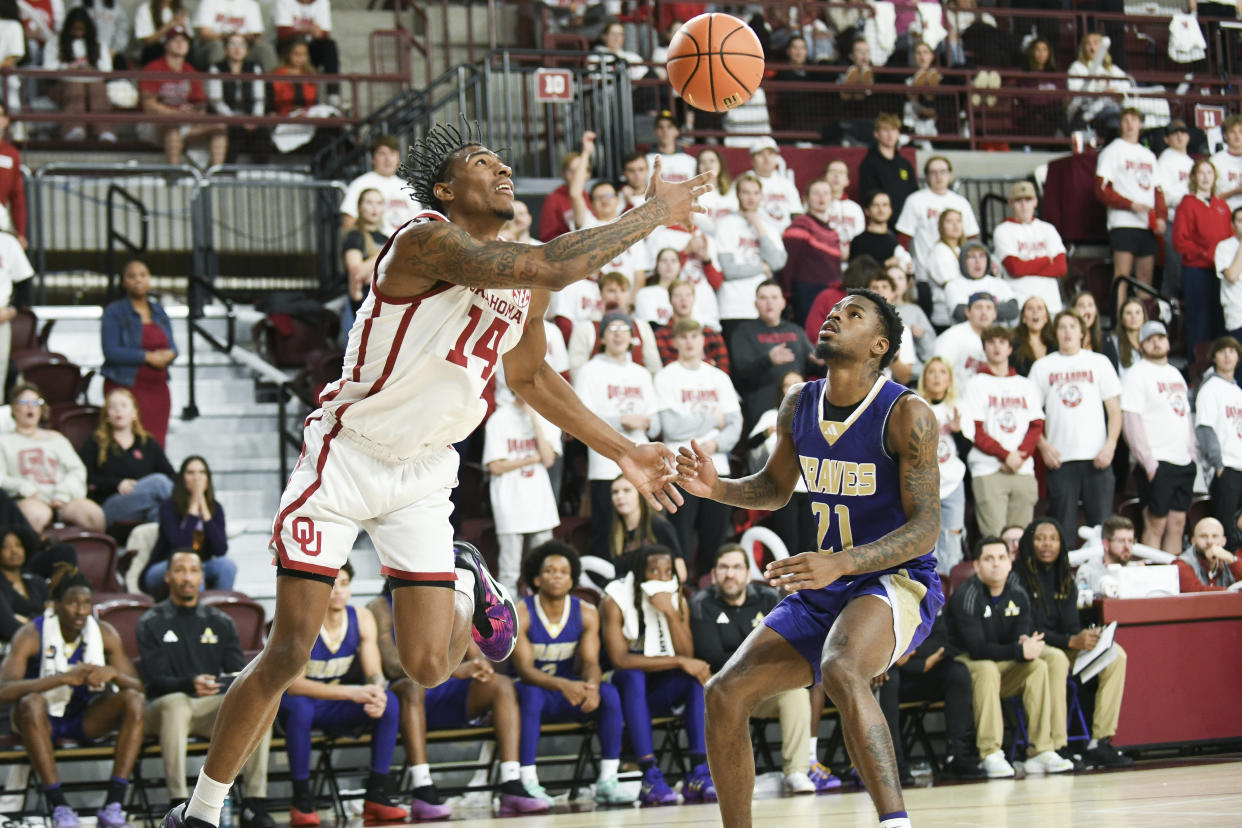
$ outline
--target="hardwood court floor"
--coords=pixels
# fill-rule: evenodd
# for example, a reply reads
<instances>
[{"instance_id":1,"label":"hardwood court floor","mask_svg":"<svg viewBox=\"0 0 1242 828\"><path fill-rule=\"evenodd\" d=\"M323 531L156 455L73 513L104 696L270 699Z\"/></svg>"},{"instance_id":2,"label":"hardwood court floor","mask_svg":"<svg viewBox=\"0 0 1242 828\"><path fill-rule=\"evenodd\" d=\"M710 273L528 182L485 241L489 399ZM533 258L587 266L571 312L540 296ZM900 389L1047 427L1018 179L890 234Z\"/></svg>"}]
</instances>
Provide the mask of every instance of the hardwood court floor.
<instances>
[{"instance_id":1,"label":"hardwood court floor","mask_svg":"<svg viewBox=\"0 0 1242 828\"><path fill-rule=\"evenodd\" d=\"M1085 773L916 788L906 791L905 802L916 826L987 826L991 828L1146 826L1174 827L1242 825L1242 759L1189 760L1153 766L1149 763L1127 771ZM454 826L487 826L517 828L615 828L670 826L719 826L717 806L697 804L658 808L566 812L512 819L475 818L468 812L449 823ZM875 827L877 818L865 791L844 794L760 799L754 803L755 828Z\"/></svg>"}]
</instances>

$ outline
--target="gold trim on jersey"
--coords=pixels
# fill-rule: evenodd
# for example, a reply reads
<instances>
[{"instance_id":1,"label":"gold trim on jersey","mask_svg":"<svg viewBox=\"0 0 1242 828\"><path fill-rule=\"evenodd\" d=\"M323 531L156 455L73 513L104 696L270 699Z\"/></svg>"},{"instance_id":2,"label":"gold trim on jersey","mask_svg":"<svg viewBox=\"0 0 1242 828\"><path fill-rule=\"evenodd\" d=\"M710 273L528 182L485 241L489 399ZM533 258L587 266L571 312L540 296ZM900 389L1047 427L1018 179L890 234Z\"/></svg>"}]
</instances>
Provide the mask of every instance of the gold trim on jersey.
<instances>
[{"instance_id":1,"label":"gold trim on jersey","mask_svg":"<svg viewBox=\"0 0 1242 828\"><path fill-rule=\"evenodd\" d=\"M330 631L327 626L326 619L324 624L321 627L320 638L328 650L334 654L339 651L348 632L349 626L348 610L343 613L344 621L339 630L335 631Z\"/></svg>"},{"instance_id":2,"label":"gold trim on jersey","mask_svg":"<svg viewBox=\"0 0 1242 828\"><path fill-rule=\"evenodd\" d=\"M570 615L572 600L570 595L565 596L562 614L560 620L555 624L548 619L537 594L533 603L538 617L551 638L556 638L561 633L568 623Z\"/></svg>"},{"instance_id":3,"label":"gold trim on jersey","mask_svg":"<svg viewBox=\"0 0 1242 828\"><path fill-rule=\"evenodd\" d=\"M817 420L822 434L829 446L833 446L838 441L869 406L885 383L885 378L880 376L867 395L845 421L828 421L824 419L824 408L828 386L827 380L824 384L824 389L817 401Z\"/></svg>"}]
</instances>

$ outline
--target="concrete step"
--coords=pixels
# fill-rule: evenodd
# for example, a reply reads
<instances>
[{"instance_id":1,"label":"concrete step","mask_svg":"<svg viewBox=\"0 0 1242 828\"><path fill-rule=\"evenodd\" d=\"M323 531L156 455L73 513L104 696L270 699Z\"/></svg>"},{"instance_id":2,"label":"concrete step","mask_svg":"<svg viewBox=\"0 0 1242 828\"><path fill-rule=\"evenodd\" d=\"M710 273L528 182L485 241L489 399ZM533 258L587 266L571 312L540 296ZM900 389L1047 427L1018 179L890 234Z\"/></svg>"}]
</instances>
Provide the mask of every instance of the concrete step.
<instances>
[{"instance_id":1,"label":"concrete step","mask_svg":"<svg viewBox=\"0 0 1242 828\"><path fill-rule=\"evenodd\" d=\"M217 490L216 495L217 499L225 509L227 519L231 522L235 520L248 522L258 519L270 521L276 514L281 492L281 488L273 484L259 487L244 489Z\"/></svg>"}]
</instances>

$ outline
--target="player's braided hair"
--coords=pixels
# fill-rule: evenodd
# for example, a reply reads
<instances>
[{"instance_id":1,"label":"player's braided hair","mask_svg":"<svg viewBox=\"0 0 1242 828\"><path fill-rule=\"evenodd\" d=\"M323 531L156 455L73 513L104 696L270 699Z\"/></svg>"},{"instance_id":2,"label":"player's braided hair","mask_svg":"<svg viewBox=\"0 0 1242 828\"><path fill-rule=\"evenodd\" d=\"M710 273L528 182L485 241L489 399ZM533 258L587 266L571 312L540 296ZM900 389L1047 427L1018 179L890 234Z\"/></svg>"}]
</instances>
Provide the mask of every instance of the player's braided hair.
<instances>
[{"instance_id":1,"label":"player's braided hair","mask_svg":"<svg viewBox=\"0 0 1242 828\"><path fill-rule=\"evenodd\" d=\"M1046 606L1053 601L1066 600L1074 588L1074 581L1070 566L1065 532L1057 520L1049 516L1035 518L1026 528L1019 542L1014 564L1014 568L1022 585L1030 595L1033 601L1043 602ZM1050 565L1054 587L1052 596L1045 595L1039 572L1041 565L1034 552L1034 536L1037 529L1044 525L1051 525L1057 532L1060 548L1056 558Z\"/></svg>"},{"instance_id":2,"label":"player's braided hair","mask_svg":"<svg viewBox=\"0 0 1242 828\"><path fill-rule=\"evenodd\" d=\"M876 306L881 322L881 332L889 341L889 346L887 351L881 358L879 367L882 371L890 365L900 350L902 336L904 331L904 324L897 310L885 299L877 293L867 288L852 288L847 291L847 295L860 295L868 299Z\"/></svg>"},{"instance_id":3,"label":"player's braided hair","mask_svg":"<svg viewBox=\"0 0 1242 828\"><path fill-rule=\"evenodd\" d=\"M477 121L468 121L463 114L460 128L450 124L434 124L423 137L411 144L406 161L399 169L398 174L406 180L415 199L424 206L437 211L442 211L443 205L434 193L434 184L444 181L449 165L463 148L482 145L482 132Z\"/></svg>"},{"instance_id":4,"label":"player's braided hair","mask_svg":"<svg viewBox=\"0 0 1242 828\"><path fill-rule=\"evenodd\" d=\"M647 563L650 559L655 557L668 556L674 563L676 559L669 547L659 544L653 544L640 547L629 552L627 557L630 571L633 575L634 587L634 609L637 615L638 625L638 641L640 648L645 639L645 617L643 612L642 603L644 595L641 586L645 579ZM673 579L680 589L681 585L674 566Z\"/></svg>"},{"instance_id":5,"label":"player's braided hair","mask_svg":"<svg viewBox=\"0 0 1242 828\"><path fill-rule=\"evenodd\" d=\"M89 590L93 590L88 578L83 574L79 568L67 562L62 561L55 564L54 570L49 582L49 597L54 601L60 601L71 588L78 587L84 587Z\"/></svg>"}]
</instances>

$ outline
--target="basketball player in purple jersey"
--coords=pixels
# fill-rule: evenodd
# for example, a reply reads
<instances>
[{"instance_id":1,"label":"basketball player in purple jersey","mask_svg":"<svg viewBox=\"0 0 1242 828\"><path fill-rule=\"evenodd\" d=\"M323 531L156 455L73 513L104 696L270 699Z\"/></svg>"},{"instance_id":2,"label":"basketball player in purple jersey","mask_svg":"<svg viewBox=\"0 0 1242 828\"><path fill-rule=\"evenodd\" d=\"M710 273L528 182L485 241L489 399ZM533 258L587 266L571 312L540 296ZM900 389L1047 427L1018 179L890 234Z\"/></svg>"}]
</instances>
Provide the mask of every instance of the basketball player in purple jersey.
<instances>
[{"instance_id":1,"label":"basketball player in purple jersey","mask_svg":"<svg viewBox=\"0 0 1242 828\"><path fill-rule=\"evenodd\" d=\"M341 379L324 389L318 408L306 421L303 451L286 487L274 525L271 548L278 570L275 620L265 648L231 686L216 719L211 746L190 802L167 813L162 828L214 828L232 781L273 720L282 693L303 671L327 610L331 588L360 528L367 530L394 591L393 612L401 665L413 680L428 688L442 683L459 663L472 636L485 656L497 662L509 656L516 638L516 609L506 590L488 573L480 555L467 545L455 554L450 519L458 459L451 447L475 429L486 411L480 395L502 357L508 385L543 416L617 464L654 506L674 509L681 498L673 486L672 452L660 444L636 445L584 406L570 387L547 363L543 319L551 292L587 276L663 225L690 225L696 197L710 190L710 174L672 185L653 170L645 204L602 226L569 233L539 247L499 241L500 229L514 215L512 169L482 143L476 129L435 126L413 147L403 172L416 199L428 208L396 231L377 258L371 289L351 329Z\"/></svg>"},{"instance_id":2,"label":"basketball player in purple jersey","mask_svg":"<svg viewBox=\"0 0 1242 828\"><path fill-rule=\"evenodd\" d=\"M818 548L769 564L765 573L770 583L791 592L748 638L707 686L707 749L725 828L750 828L754 774L748 720L754 706L777 693L820 682L840 713L847 749L877 809L883 828L909 827L889 730L870 683L925 638L944 599L932 554L940 529L936 417L924 401L882 375L899 348L903 325L894 308L871 290L852 290L832 310L821 329L816 354L827 362L827 379L792 386L779 408L777 445L761 473L736 480L719 479L709 456L693 444L678 455L679 483L687 492L744 508L773 510L785 506L801 473L818 526Z\"/></svg>"}]
</instances>

